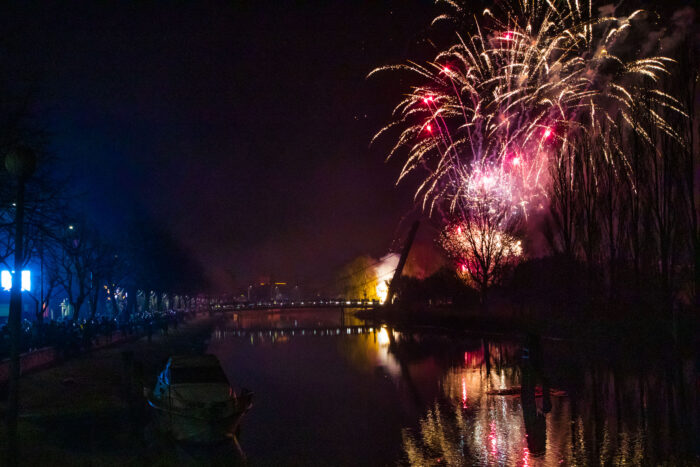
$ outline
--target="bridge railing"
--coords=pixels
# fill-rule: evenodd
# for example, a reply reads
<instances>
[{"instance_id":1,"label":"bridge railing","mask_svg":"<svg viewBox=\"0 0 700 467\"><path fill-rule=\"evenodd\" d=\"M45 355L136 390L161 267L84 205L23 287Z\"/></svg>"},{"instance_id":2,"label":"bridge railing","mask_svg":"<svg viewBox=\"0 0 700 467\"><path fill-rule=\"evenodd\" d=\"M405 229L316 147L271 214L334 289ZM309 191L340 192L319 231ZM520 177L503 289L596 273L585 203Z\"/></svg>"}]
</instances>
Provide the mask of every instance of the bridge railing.
<instances>
[{"instance_id":1,"label":"bridge railing","mask_svg":"<svg viewBox=\"0 0 700 467\"><path fill-rule=\"evenodd\" d=\"M351 299L351 300L330 299L328 300L311 300L289 301L282 301L278 302L272 301L221 303L214 303L210 304L210 310L215 311L237 311L263 309L278 309L325 308L372 308L380 305L378 300Z\"/></svg>"},{"instance_id":2,"label":"bridge railing","mask_svg":"<svg viewBox=\"0 0 700 467\"><path fill-rule=\"evenodd\" d=\"M370 334L379 330L379 328L366 325L360 325L358 326L341 326L309 327L275 328L256 327L254 328L235 328L231 329L223 328L219 328L215 329L213 335L215 339L220 340L229 337L248 337L267 338L317 336L330 336Z\"/></svg>"}]
</instances>

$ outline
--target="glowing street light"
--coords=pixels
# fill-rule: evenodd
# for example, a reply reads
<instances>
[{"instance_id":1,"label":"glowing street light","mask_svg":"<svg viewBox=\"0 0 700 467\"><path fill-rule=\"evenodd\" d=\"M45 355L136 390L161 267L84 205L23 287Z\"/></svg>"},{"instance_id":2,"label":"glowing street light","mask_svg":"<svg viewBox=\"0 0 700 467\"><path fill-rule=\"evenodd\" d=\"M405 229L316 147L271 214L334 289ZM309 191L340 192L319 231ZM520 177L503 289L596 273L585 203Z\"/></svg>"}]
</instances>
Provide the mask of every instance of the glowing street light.
<instances>
[{"instance_id":1,"label":"glowing street light","mask_svg":"<svg viewBox=\"0 0 700 467\"><path fill-rule=\"evenodd\" d=\"M14 271L10 272L9 270L2 270L0 273L0 286L6 291L10 291L12 287ZM28 270L21 270L21 291L31 291L31 272Z\"/></svg>"}]
</instances>

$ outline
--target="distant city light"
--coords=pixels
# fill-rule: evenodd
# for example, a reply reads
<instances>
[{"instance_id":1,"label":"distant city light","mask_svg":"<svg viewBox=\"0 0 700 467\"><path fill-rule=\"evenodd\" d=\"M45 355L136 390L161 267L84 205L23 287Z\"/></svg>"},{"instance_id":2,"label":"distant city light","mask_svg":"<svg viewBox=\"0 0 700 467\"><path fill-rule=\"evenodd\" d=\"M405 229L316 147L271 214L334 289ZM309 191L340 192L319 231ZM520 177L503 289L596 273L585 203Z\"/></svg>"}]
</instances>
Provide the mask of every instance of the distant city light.
<instances>
[{"instance_id":1,"label":"distant city light","mask_svg":"<svg viewBox=\"0 0 700 467\"><path fill-rule=\"evenodd\" d=\"M0 285L5 291L10 291L12 287L12 273L8 270L2 270L0 273ZM29 270L22 270L21 273L21 291L31 291L31 274Z\"/></svg>"}]
</instances>

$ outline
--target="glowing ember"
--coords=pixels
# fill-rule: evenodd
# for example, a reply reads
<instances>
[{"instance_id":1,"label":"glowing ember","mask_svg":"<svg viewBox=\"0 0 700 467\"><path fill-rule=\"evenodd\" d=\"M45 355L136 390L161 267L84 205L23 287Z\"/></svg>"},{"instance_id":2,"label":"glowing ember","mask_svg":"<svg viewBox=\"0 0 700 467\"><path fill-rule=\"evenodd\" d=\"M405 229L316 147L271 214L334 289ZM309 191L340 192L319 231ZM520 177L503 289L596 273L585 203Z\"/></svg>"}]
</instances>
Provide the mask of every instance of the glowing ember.
<instances>
[{"instance_id":1,"label":"glowing ember","mask_svg":"<svg viewBox=\"0 0 700 467\"><path fill-rule=\"evenodd\" d=\"M380 302L383 303L386 301L388 293L388 283L392 278L399 261L399 255L392 253L383 257L374 268L374 270L376 277L376 285L375 290Z\"/></svg>"},{"instance_id":2,"label":"glowing ember","mask_svg":"<svg viewBox=\"0 0 700 467\"><path fill-rule=\"evenodd\" d=\"M383 304L386 300L388 293L388 286L386 282L387 281L379 281L376 286L375 290L381 304L382 303Z\"/></svg>"}]
</instances>

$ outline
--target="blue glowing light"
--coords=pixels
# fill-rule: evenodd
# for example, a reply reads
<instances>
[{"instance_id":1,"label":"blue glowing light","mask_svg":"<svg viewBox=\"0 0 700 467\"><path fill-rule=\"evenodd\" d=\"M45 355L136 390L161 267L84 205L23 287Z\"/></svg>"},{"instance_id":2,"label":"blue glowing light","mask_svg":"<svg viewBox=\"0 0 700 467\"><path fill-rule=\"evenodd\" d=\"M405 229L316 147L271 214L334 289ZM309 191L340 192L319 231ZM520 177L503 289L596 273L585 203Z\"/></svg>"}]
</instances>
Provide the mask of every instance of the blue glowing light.
<instances>
[{"instance_id":1,"label":"blue glowing light","mask_svg":"<svg viewBox=\"0 0 700 467\"><path fill-rule=\"evenodd\" d=\"M12 286L12 273L7 270L2 270L0 273L0 285L3 289L7 291L11 290ZM21 273L21 291L31 291L31 272L28 270L22 270Z\"/></svg>"}]
</instances>

